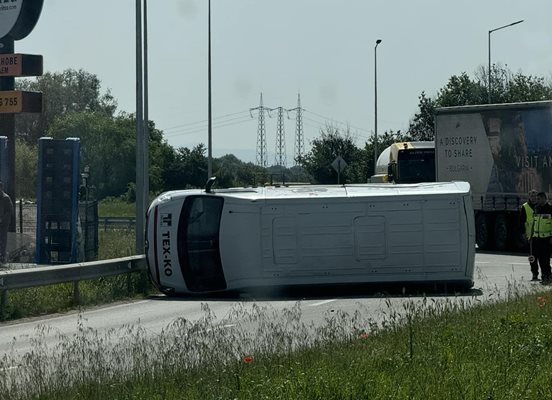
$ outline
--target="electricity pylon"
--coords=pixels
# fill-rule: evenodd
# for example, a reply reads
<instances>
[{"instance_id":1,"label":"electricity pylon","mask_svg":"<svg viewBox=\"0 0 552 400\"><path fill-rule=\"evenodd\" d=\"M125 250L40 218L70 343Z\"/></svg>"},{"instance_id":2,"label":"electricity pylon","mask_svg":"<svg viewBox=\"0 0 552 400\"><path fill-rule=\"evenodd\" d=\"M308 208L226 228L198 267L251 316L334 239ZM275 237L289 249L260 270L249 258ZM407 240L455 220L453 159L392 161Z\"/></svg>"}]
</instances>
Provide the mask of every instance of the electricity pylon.
<instances>
[{"instance_id":1,"label":"electricity pylon","mask_svg":"<svg viewBox=\"0 0 552 400\"><path fill-rule=\"evenodd\" d=\"M289 109L285 111L292 112L296 112L296 127L295 136L294 159L294 165L298 165L297 160L302 157L305 151L302 114L303 109L301 107L300 94L298 94L298 100L297 107L293 109Z\"/></svg>"},{"instance_id":2,"label":"electricity pylon","mask_svg":"<svg viewBox=\"0 0 552 400\"><path fill-rule=\"evenodd\" d=\"M261 92L260 97L260 103L258 107L252 108L250 109L251 117L253 118L252 112L258 110L258 129L257 136L256 155L256 159L257 165L263 167L267 167L267 152L266 135L265 114L264 114L267 109L263 104L263 96Z\"/></svg>"},{"instance_id":3,"label":"electricity pylon","mask_svg":"<svg viewBox=\"0 0 552 400\"><path fill-rule=\"evenodd\" d=\"M275 158L275 165L286 167L286 149L285 140L284 117L284 108L280 106L272 109L268 109L270 117L270 112L274 110L278 110L277 131L276 139Z\"/></svg>"}]
</instances>

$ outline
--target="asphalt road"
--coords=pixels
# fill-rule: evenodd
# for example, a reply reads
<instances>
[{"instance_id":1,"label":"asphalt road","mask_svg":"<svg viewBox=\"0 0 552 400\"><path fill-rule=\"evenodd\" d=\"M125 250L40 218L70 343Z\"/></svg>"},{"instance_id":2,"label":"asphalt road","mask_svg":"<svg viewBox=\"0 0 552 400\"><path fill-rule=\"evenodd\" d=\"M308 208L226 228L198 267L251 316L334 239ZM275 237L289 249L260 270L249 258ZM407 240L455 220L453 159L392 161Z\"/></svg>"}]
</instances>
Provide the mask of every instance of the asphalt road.
<instances>
[{"instance_id":1,"label":"asphalt road","mask_svg":"<svg viewBox=\"0 0 552 400\"><path fill-rule=\"evenodd\" d=\"M364 318L379 323L393 312L404 310L404 304L431 301L437 304L449 301L478 302L505 300L512 294L529 291L536 291L549 288L528 280L531 276L526 256L478 253L476 257L475 286L470 292L459 295L442 292L423 293L414 291L406 292L391 289L384 292L371 290L361 287L344 287L330 291L323 289L294 292L264 294L260 296L253 293L239 298L187 299L175 299L162 296L155 296L148 299L126 303L119 303L88 310L0 324L0 357L5 354L23 355L33 349L35 338L40 337L42 343L53 347L58 342L89 328L97 332L107 331L116 332L130 326L138 326L149 335L156 336L171 323L180 318L195 321L205 317L206 306L223 327L230 328L238 324L235 308L266 307L276 314L298 306L303 319L316 326L324 323L327 316L338 311L350 314L360 312Z\"/></svg>"}]
</instances>

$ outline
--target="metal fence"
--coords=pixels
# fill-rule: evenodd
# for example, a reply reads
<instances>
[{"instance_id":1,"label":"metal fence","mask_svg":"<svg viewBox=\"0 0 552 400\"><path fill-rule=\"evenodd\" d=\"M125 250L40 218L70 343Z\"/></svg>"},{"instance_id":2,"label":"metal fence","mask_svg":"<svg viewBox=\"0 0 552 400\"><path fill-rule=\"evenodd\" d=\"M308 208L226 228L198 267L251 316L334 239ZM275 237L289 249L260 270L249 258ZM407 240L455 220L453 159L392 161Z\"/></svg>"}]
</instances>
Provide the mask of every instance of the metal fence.
<instances>
[{"instance_id":1,"label":"metal fence","mask_svg":"<svg viewBox=\"0 0 552 400\"><path fill-rule=\"evenodd\" d=\"M9 261L26 263L35 261L36 234L37 228L37 207L35 203L23 200L17 200L15 206L15 231L8 234L7 252L8 252ZM83 254L88 255L81 260L91 261L96 258L98 243L97 235L98 231L117 230L134 231L135 227L135 217L97 217L97 210L92 217L89 212L86 216L81 203L80 208L81 218L88 217L81 221L81 238L84 242Z\"/></svg>"},{"instance_id":2,"label":"metal fence","mask_svg":"<svg viewBox=\"0 0 552 400\"><path fill-rule=\"evenodd\" d=\"M36 237L37 212L37 208L35 203L24 201L26 200L17 200L15 206L15 220L16 232L21 233L27 235L31 237Z\"/></svg>"},{"instance_id":3,"label":"metal fence","mask_svg":"<svg viewBox=\"0 0 552 400\"><path fill-rule=\"evenodd\" d=\"M22 233L31 237L36 237L37 208L35 203L17 200L15 214L16 230L17 233ZM135 226L135 217L98 217L98 228L104 230L108 230L112 229L117 230L133 230Z\"/></svg>"}]
</instances>

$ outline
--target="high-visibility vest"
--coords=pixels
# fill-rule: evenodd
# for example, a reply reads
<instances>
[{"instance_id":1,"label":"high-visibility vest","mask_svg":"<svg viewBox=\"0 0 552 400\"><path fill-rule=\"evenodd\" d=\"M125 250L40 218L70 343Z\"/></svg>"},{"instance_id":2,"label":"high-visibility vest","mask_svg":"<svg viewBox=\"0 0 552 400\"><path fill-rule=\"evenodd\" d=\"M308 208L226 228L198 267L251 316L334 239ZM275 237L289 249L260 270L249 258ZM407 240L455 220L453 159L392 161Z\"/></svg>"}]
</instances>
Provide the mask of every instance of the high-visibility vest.
<instances>
[{"instance_id":1,"label":"high-visibility vest","mask_svg":"<svg viewBox=\"0 0 552 400\"><path fill-rule=\"evenodd\" d=\"M535 213L534 216L533 233L532 237L542 238L544 237L548 237L552 236L552 214L545 214Z\"/></svg>"},{"instance_id":2,"label":"high-visibility vest","mask_svg":"<svg viewBox=\"0 0 552 400\"><path fill-rule=\"evenodd\" d=\"M525 212L526 219L525 220L525 234L527 239L531 238L533 235L534 212L532 207L530 206L528 202L525 202L522 207L524 208Z\"/></svg>"}]
</instances>

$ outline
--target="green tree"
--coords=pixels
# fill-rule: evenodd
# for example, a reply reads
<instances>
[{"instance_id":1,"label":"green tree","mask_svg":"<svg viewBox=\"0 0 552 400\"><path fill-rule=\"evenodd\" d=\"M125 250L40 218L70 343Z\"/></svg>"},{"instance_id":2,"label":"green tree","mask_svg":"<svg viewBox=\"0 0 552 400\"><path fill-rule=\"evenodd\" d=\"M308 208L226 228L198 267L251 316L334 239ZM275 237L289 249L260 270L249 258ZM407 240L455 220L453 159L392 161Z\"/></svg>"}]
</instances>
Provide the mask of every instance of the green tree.
<instances>
[{"instance_id":1,"label":"green tree","mask_svg":"<svg viewBox=\"0 0 552 400\"><path fill-rule=\"evenodd\" d=\"M455 75L451 76L445 86L439 90L435 104L438 107L462 106L467 105L483 104L487 103L487 92L485 87L478 81L474 81L464 72L459 75Z\"/></svg>"},{"instance_id":2,"label":"green tree","mask_svg":"<svg viewBox=\"0 0 552 400\"><path fill-rule=\"evenodd\" d=\"M50 126L55 119L72 112L86 112L103 113L112 117L118 105L108 90L105 94L101 94L101 82L97 76L82 70L68 69L60 73L46 73L42 76L31 79L16 80L16 87L21 90L38 91L43 93L43 112L39 114L17 114L16 119L16 132L17 136L30 144L36 144L37 140L50 130Z\"/></svg>"},{"instance_id":3,"label":"green tree","mask_svg":"<svg viewBox=\"0 0 552 400\"><path fill-rule=\"evenodd\" d=\"M165 185L165 190L173 190L191 188L200 188L204 187L207 180L207 159L205 155L206 149L205 145L201 143L192 148L182 147L178 149L166 160L165 167L162 173L162 177Z\"/></svg>"},{"instance_id":4,"label":"green tree","mask_svg":"<svg viewBox=\"0 0 552 400\"><path fill-rule=\"evenodd\" d=\"M265 168L254 164L250 162L246 163L242 163L238 169L236 173L236 186L258 186L263 184L267 181L268 177L267 172Z\"/></svg>"},{"instance_id":5,"label":"green tree","mask_svg":"<svg viewBox=\"0 0 552 400\"><path fill-rule=\"evenodd\" d=\"M99 199L109 196L120 196L126 192L130 183L135 183L136 173L136 124L134 115L124 114L114 117L106 113L100 112L73 112L56 119L52 124L48 132L49 136L60 139L71 137L78 137L81 142L81 166L90 166L90 185L96 187L96 194ZM165 185L163 173L167 160L171 157L172 149L162 138L162 134L151 121L149 127L149 149L150 153L149 162L150 191L157 192L163 190Z\"/></svg>"},{"instance_id":6,"label":"green tree","mask_svg":"<svg viewBox=\"0 0 552 400\"><path fill-rule=\"evenodd\" d=\"M230 187L240 186L241 183L238 183L237 173L243 163L238 158L231 154L226 155L221 157L213 160L213 174L217 177L216 186L219 187L229 188Z\"/></svg>"},{"instance_id":7,"label":"green tree","mask_svg":"<svg viewBox=\"0 0 552 400\"><path fill-rule=\"evenodd\" d=\"M312 181L312 176L307 172L303 166L299 165L296 165L289 168L289 180L294 182L303 183L308 183Z\"/></svg>"},{"instance_id":8,"label":"green tree","mask_svg":"<svg viewBox=\"0 0 552 400\"><path fill-rule=\"evenodd\" d=\"M466 72L451 77L444 87L440 89L435 100L426 97L423 91L419 98L418 111L410 122L408 133L416 140L434 140L434 116L435 108L457 106L484 104L488 103L487 71L483 66L476 73L475 79L471 79ZM521 72L513 74L509 69L498 65L493 65L491 72L492 90L492 103L508 103L547 100L552 99L552 85L543 78L530 75L525 75Z\"/></svg>"},{"instance_id":9,"label":"green tree","mask_svg":"<svg viewBox=\"0 0 552 400\"><path fill-rule=\"evenodd\" d=\"M81 147L81 166L90 166L90 174L89 183L96 188L96 194L99 199L109 196L118 196L126 192L128 183L135 181L135 130L130 121L125 124L124 117L114 118L102 112L73 112L57 119L51 124L48 135L54 138L63 139L70 137L76 137L80 139Z\"/></svg>"},{"instance_id":10,"label":"green tree","mask_svg":"<svg viewBox=\"0 0 552 400\"><path fill-rule=\"evenodd\" d=\"M37 146L28 144L19 139L16 139L16 153L15 178L17 183L16 187L17 193L15 194L17 198L36 198L37 176Z\"/></svg>"},{"instance_id":11,"label":"green tree","mask_svg":"<svg viewBox=\"0 0 552 400\"><path fill-rule=\"evenodd\" d=\"M550 100L552 97L552 82L542 77L538 77L533 75L525 75L520 71L514 73L509 69L498 64L494 64L491 68L492 96L491 98L493 103L504 103L533 101ZM482 103L488 103L488 68L480 66L475 75L476 79L484 89L486 97Z\"/></svg>"},{"instance_id":12,"label":"green tree","mask_svg":"<svg viewBox=\"0 0 552 400\"><path fill-rule=\"evenodd\" d=\"M344 169L340 175L340 183L347 183L360 182L365 174L361 174L360 171L365 171L366 169L361 156L361 151L354 143L353 138L348 129L343 133L336 127L328 124L325 128L321 129L320 137L313 140L311 150L297 160L313 178L315 183L324 184L333 184L337 183L338 176L337 171L331 166L335 159L340 156L347 162L348 166Z\"/></svg>"},{"instance_id":13,"label":"green tree","mask_svg":"<svg viewBox=\"0 0 552 400\"><path fill-rule=\"evenodd\" d=\"M418 111L410 122L408 130L408 135L414 140L422 141L433 140L434 136L434 123L435 101L425 95L423 91L419 97Z\"/></svg>"},{"instance_id":14,"label":"green tree","mask_svg":"<svg viewBox=\"0 0 552 400\"><path fill-rule=\"evenodd\" d=\"M214 174L217 178L216 186L221 187L231 187L256 186L267 181L267 173L265 169L252 163L245 163L230 153L224 156L213 160L213 166Z\"/></svg>"},{"instance_id":15,"label":"green tree","mask_svg":"<svg viewBox=\"0 0 552 400\"><path fill-rule=\"evenodd\" d=\"M165 190L164 172L168 165L169 161L173 159L175 152L174 148L167 143L167 142L163 137L163 132L156 128L154 122L150 120L148 125L149 141L149 170L150 192L157 194ZM133 115L131 119L135 131L135 118Z\"/></svg>"}]
</instances>

